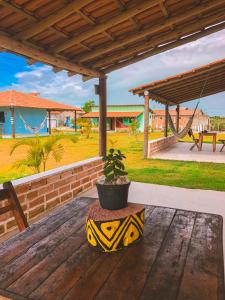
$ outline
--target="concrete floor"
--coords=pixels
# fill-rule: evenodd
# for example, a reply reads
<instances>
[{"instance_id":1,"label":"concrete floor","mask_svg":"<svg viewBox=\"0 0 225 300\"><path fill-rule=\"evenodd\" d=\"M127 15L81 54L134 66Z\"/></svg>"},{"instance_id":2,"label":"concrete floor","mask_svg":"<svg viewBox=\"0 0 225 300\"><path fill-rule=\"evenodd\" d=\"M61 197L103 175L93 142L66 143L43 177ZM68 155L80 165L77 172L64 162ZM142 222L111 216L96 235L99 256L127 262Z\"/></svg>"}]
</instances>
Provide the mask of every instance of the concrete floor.
<instances>
[{"instance_id":1,"label":"concrete floor","mask_svg":"<svg viewBox=\"0 0 225 300\"><path fill-rule=\"evenodd\" d=\"M151 158L163 159L174 160L193 161L204 162L225 163L225 148L223 152L219 152L222 146L221 144L217 144L217 148L215 153L212 150L212 144L208 144L204 143L202 149L202 151L198 151L196 146L192 151L189 150L192 145L192 143L184 143L180 142L162 151L153 154Z\"/></svg>"},{"instance_id":2,"label":"concrete floor","mask_svg":"<svg viewBox=\"0 0 225 300\"><path fill-rule=\"evenodd\" d=\"M222 192L207 190L189 189L174 187L159 185L142 183L136 182L132 182L130 188L129 193L129 197L128 201L130 202L146 204L173 208L177 208L187 210L196 211L221 215L225 221L225 193L225 192ZM98 198L96 188L94 188L81 195L96 198ZM225 253L225 222L223 224L223 248ZM225 259L224 264L225 266Z\"/></svg>"}]
</instances>

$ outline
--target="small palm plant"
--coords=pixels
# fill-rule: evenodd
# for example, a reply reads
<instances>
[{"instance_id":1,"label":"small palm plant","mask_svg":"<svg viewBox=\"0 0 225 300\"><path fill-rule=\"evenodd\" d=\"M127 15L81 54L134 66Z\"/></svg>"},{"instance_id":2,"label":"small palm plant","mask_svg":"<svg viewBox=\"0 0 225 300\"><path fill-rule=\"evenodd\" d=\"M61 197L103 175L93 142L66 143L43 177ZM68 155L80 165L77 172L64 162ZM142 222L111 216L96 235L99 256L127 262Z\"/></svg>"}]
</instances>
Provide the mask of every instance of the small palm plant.
<instances>
[{"instance_id":1,"label":"small palm plant","mask_svg":"<svg viewBox=\"0 0 225 300\"><path fill-rule=\"evenodd\" d=\"M35 139L23 139L15 143L11 148L10 155L12 155L16 149L22 146L28 146L27 154L25 159L17 160L14 165L16 168L27 167L32 168L35 173L39 173L46 170L46 165L48 160L51 155L57 163L62 159L64 148L60 141L66 139L72 141L73 143L77 142L77 137L68 135L53 135L46 138L41 138L37 136Z\"/></svg>"}]
</instances>

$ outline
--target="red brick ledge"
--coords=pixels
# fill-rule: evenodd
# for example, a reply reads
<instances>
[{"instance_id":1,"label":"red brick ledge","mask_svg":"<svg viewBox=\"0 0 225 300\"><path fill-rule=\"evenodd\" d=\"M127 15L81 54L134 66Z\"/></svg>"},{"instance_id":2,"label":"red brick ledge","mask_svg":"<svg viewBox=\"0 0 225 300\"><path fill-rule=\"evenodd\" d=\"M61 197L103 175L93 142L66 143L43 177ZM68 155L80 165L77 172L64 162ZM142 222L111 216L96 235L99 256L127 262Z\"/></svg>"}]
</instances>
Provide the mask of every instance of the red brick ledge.
<instances>
[{"instance_id":1,"label":"red brick ledge","mask_svg":"<svg viewBox=\"0 0 225 300\"><path fill-rule=\"evenodd\" d=\"M148 144L148 158L151 158L152 154L153 154L169 147L177 143L178 141L177 137L173 135L172 136L164 137L149 141Z\"/></svg>"},{"instance_id":2,"label":"red brick ledge","mask_svg":"<svg viewBox=\"0 0 225 300\"><path fill-rule=\"evenodd\" d=\"M28 219L28 222L34 218L41 215L55 207L61 205L66 201L71 200L82 192L87 190L93 187L98 177L102 176L103 164L101 157L96 157L81 161L44 172L12 181L22 207ZM16 226L14 219L10 213L0 216L0 236L5 234L15 228Z\"/></svg>"}]
</instances>

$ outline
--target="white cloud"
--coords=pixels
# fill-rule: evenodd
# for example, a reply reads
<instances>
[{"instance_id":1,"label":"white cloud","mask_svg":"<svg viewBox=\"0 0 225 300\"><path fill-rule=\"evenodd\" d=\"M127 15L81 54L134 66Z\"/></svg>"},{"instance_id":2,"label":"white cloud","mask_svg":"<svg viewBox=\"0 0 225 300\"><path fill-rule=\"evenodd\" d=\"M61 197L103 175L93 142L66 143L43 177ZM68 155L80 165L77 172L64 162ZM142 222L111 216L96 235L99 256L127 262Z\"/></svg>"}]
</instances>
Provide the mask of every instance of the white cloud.
<instances>
[{"instance_id":1,"label":"white cloud","mask_svg":"<svg viewBox=\"0 0 225 300\"><path fill-rule=\"evenodd\" d=\"M202 65L206 64L215 60L224 58L225 54L224 50L225 48L225 30L224 30L198 40L157 55L144 60L115 72L111 76L111 81L112 87L118 88L123 87L127 89L134 87L138 85L161 79L167 76L174 75L180 72L183 72Z\"/></svg>"},{"instance_id":2,"label":"white cloud","mask_svg":"<svg viewBox=\"0 0 225 300\"><path fill-rule=\"evenodd\" d=\"M176 48L149 58L109 74L108 79L108 103L143 103L141 98L131 95L128 90L139 85L164 78L168 76L174 75L225 57L225 30L218 32L193 42ZM26 92L38 92L44 97L70 104L78 105L82 105L86 100L91 99L98 101L98 97L93 94L93 85L97 80L91 80L87 82L83 83L80 76L68 77L67 72L63 71L55 74L49 66L37 64L37 65L25 67L25 71L16 73L14 82L9 86L5 86L0 89L15 89ZM201 102L201 107L210 113L217 114L225 114L225 99L220 94L207 98ZM154 107L158 105L153 102ZM212 97L214 105L212 106Z\"/></svg>"},{"instance_id":3,"label":"white cloud","mask_svg":"<svg viewBox=\"0 0 225 300\"><path fill-rule=\"evenodd\" d=\"M15 82L8 87L3 88L14 89L25 92L39 92L41 96L54 100L61 101L68 104L79 105L83 104L87 99L92 98L93 94L93 80L87 83L83 83L79 76L75 76L69 77L66 71L62 71L55 74L50 66L42 65L35 65L26 67L26 71L20 72L15 74Z\"/></svg>"}]
</instances>

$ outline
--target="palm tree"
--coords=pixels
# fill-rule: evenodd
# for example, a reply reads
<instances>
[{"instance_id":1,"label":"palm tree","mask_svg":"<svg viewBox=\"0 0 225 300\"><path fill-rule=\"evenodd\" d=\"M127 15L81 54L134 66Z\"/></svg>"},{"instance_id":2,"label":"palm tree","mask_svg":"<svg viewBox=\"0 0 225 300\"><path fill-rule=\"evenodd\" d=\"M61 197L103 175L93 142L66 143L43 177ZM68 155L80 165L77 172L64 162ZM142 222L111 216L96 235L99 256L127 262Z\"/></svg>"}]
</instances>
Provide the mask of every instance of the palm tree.
<instances>
[{"instance_id":1,"label":"palm tree","mask_svg":"<svg viewBox=\"0 0 225 300\"><path fill-rule=\"evenodd\" d=\"M11 148L10 155L12 155L17 148L21 146L28 146L27 155L25 159L21 159L15 162L14 166L18 168L24 167L28 167L34 170L35 173L40 173L42 169L44 172L46 169L46 164L49 157L52 156L58 163L62 158L63 153L64 149L63 145L59 143L60 140L65 139L72 141L73 143L77 142L77 137L68 135L53 135L46 138L37 137L34 139L23 139L15 143Z\"/></svg>"}]
</instances>

